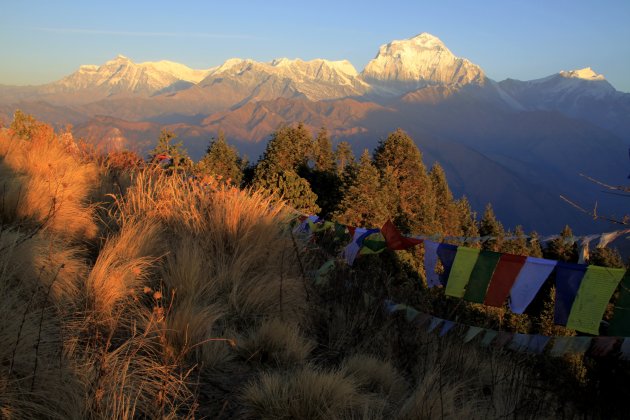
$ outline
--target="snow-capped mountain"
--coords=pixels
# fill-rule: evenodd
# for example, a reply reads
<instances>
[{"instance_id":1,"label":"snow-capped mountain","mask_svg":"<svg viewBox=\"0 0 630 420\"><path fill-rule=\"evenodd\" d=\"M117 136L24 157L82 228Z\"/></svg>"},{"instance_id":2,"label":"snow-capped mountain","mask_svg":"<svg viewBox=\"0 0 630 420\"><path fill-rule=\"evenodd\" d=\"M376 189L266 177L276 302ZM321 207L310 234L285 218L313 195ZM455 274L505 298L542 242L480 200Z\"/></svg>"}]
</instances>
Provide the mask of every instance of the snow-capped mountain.
<instances>
[{"instance_id":1,"label":"snow-capped mountain","mask_svg":"<svg viewBox=\"0 0 630 420\"><path fill-rule=\"evenodd\" d=\"M482 69L468 60L456 57L443 43L439 38L427 33L422 33L412 38L404 40L396 40L381 46L376 57L369 62L361 74L364 80L385 93L400 94L429 85L451 85L460 86L468 84L474 84L481 85L485 83L486 77Z\"/></svg>"},{"instance_id":2,"label":"snow-capped mountain","mask_svg":"<svg viewBox=\"0 0 630 420\"><path fill-rule=\"evenodd\" d=\"M84 90L94 90L108 96L116 94L138 94L151 95L165 90L178 88L197 83L203 79L212 69L204 70L196 70L175 62L166 61L135 63L125 56L120 55L102 65L82 65L77 71L62 79L46 86L45 93L67 93Z\"/></svg>"},{"instance_id":3,"label":"snow-capped mountain","mask_svg":"<svg viewBox=\"0 0 630 420\"><path fill-rule=\"evenodd\" d=\"M553 75L539 79L524 81L509 79L499 82L500 88L528 110L558 111L566 115L576 118L582 118L598 125L612 130L623 138L627 138L630 131L630 94L617 91L602 75L588 67L579 70L563 71Z\"/></svg>"},{"instance_id":4,"label":"snow-capped mountain","mask_svg":"<svg viewBox=\"0 0 630 420\"><path fill-rule=\"evenodd\" d=\"M359 78L356 70L348 60L332 61L321 59L306 61L299 59L292 60L285 58L280 58L267 63L258 62L251 60L231 59L212 71L208 76L199 83L200 87L209 91L227 93L232 94L233 98L243 100L269 100L282 97L304 97L310 100L321 100L355 96L361 95L369 90L369 86Z\"/></svg>"}]
</instances>

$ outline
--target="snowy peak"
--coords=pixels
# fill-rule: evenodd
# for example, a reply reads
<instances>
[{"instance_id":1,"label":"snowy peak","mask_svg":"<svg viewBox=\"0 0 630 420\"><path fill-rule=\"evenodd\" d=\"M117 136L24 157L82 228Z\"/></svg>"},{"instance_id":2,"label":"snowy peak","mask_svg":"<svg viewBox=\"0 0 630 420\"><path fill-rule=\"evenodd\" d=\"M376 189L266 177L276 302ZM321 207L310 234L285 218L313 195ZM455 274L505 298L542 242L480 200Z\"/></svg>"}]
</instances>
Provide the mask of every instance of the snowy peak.
<instances>
[{"instance_id":1,"label":"snowy peak","mask_svg":"<svg viewBox=\"0 0 630 420\"><path fill-rule=\"evenodd\" d=\"M122 93L129 93L152 94L182 82L197 83L208 74L210 70L196 70L175 62L166 61L135 63L123 55L118 56L102 65L83 65L74 73L50 85L51 90L55 91L71 92L76 90L95 89L106 95Z\"/></svg>"},{"instance_id":2,"label":"snowy peak","mask_svg":"<svg viewBox=\"0 0 630 420\"><path fill-rule=\"evenodd\" d=\"M569 71L562 71L559 73L561 77L567 78L571 78L587 80L606 80L604 76L595 72L591 67L587 67L582 69Z\"/></svg>"},{"instance_id":3,"label":"snowy peak","mask_svg":"<svg viewBox=\"0 0 630 420\"><path fill-rule=\"evenodd\" d=\"M429 85L448 85L485 84L485 75L482 69L466 59L456 57L444 44L439 38L427 33L422 33L414 37L404 40L396 40L381 46L375 58L369 62L363 71L362 76L367 82L398 93Z\"/></svg>"},{"instance_id":4,"label":"snowy peak","mask_svg":"<svg viewBox=\"0 0 630 420\"><path fill-rule=\"evenodd\" d=\"M315 59L308 61L298 59L278 58L266 63L235 58L228 60L214 70L203 80L198 85L205 89L216 90L223 86L234 86L247 87L255 94L250 99L264 100L281 97L303 96L312 100L322 100L361 95L369 90L369 86L359 78L356 69L348 60L332 61L321 59Z\"/></svg>"}]
</instances>

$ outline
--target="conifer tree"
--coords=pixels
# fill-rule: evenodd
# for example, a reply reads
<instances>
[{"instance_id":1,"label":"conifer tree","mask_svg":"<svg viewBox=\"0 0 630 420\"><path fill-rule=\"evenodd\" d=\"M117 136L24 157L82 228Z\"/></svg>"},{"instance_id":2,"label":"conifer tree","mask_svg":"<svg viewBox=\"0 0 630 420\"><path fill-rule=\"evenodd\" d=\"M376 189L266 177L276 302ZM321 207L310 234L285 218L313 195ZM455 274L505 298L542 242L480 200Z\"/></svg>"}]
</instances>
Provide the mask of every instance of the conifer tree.
<instances>
[{"instance_id":1,"label":"conifer tree","mask_svg":"<svg viewBox=\"0 0 630 420\"><path fill-rule=\"evenodd\" d=\"M440 164L436 162L432 167L429 173L436 201L434 221L439 228L439 233L446 235L458 236L461 234L460 223L457 205L453 198L453 196L447 182L445 173Z\"/></svg>"},{"instance_id":2,"label":"conifer tree","mask_svg":"<svg viewBox=\"0 0 630 420\"><path fill-rule=\"evenodd\" d=\"M181 141L176 143L172 143L177 137L175 133L166 129L162 129L156 146L149 154L149 161L152 163L157 163L158 157L161 155L167 155L172 161L171 167L175 168L177 170L183 170L190 169L192 165L192 161L189 156Z\"/></svg>"},{"instance_id":3,"label":"conifer tree","mask_svg":"<svg viewBox=\"0 0 630 420\"><path fill-rule=\"evenodd\" d=\"M476 212L473 211L467 198L464 195L461 199L457 200L456 205L458 210L458 214L460 230L462 236L470 238L474 238L479 237L479 232L476 217ZM467 246L478 246L478 241L466 241L463 243Z\"/></svg>"},{"instance_id":4,"label":"conifer tree","mask_svg":"<svg viewBox=\"0 0 630 420\"><path fill-rule=\"evenodd\" d=\"M528 243L528 255L534 257L539 258L543 258L543 252L538 233L534 231L530 233L530 239Z\"/></svg>"},{"instance_id":5,"label":"conifer tree","mask_svg":"<svg viewBox=\"0 0 630 420\"><path fill-rule=\"evenodd\" d=\"M578 256L578 248L571 229L568 225L565 225L559 237L549 242L547 247L544 251L545 258L553 259L568 262L577 262Z\"/></svg>"},{"instance_id":6,"label":"conifer tree","mask_svg":"<svg viewBox=\"0 0 630 420\"><path fill-rule=\"evenodd\" d=\"M350 145L347 141L342 141L336 147L334 155L334 159L336 163L337 171L338 175L341 175L344 171L347 165L352 164L355 159Z\"/></svg>"},{"instance_id":7,"label":"conifer tree","mask_svg":"<svg viewBox=\"0 0 630 420\"><path fill-rule=\"evenodd\" d=\"M318 214L320 210L319 206L316 204L317 196L311 189L309 183L292 170L281 170L267 172L261 177L255 180L254 188L262 188L273 193L279 198L283 199L288 205L301 212L309 214Z\"/></svg>"},{"instance_id":8,"label":"conifer tree","mask_svg":"<svg viewBox=\"0 0 630 420\"><path fill-rule=\"evenodd\" d=\"M323 172L333 172L335 169L335 158L331 140L326 129L322 127L314 141L313 150L314 169Z\"/></svg>"},{"instance_id":9,"label":"conifer tree","mask_svg":"<svg viewBox=\"0 0 630 420\"><path fill-rule=\"evenodd\" d=\"M518 255L528 256L530 250L528 246L528 241L522 226L517 225L514 232L508 231L505 235L509 237L514 237L512 239L506 240L504 246L500 251L513 254Z\"/></svg>"},{"instance_id":10,"label":"conifer tree","mask_svg":"<svg viewBox=\"0 0 630 420\"><path fill-rule=\"evenodd\" d=\"M601 248L597 247L590 255L589 264L598 265L598 266L614 268L624 268L623 260L618 250L614 248L607 248L603 247Z\"/></svg>"},{"instance_id":11,"label":"conifer tree","mask_svg":"<svg viewBox=\"0 0 630 420\"><path fill-rule=\"evenodd\" d=\"M268 144L262 158L255 167L252 184L253 188L263 188L283 198L291 206L306 213L317 213L321 209L316 205L317 196L312 190L307 180L300 176L300 172L308 172L308 160L312 152L312 138L302 123L295 127L282 127L275 132Z\"/></svg>"},{"instance_id":12,"label":"conifer tree","mask_svg":"<svg viewBox=\"0 0 630 420\"><path fill-rule=\"evenodd\" d=\"M219 131L217 139L211 141L203 158L198 162L197 167L198 171L205 174L222 177L220 178L225 181L239 186L243 177L242 162L237 151L233 146L228 145L223 132Z\"/></svg>"},{"instance_id":13,"label":"conifer tree","mask_svg":"<svg viewBox=\"0 0 630 420\"><path fill-rule=\"evenodd\" d=\"M481 237L488 236L492 238L482 242L482 249L498 252L502 249L505 235L503 226L496 218L491 204L489 202L486 206L483 216L480 222L479 233Z\"/></svg>"},{"instance_id":14,"label":"conifer tree","mask_svg":"<svg viewBox=\"0 0 630 420\"><path fill-rule=\"evenodd\" d=\"M346 172L345 183L342 190L342 199L335 217L336 221L354 226L379 227L383 225L389 217L386 206L386 198L380 182L380 174L373 164L367 148L362 155L358 164L349 166Z\"/></svg>"},{"instance_id":15,"label":"conifer tree","mask_svg":"<svg viewBox=\"0 0 630 420\"><path fill-rule=\"evenodd\" d=\"M272 134L272 137L268 144L260 162L265 162L269 167L273 167L277 170L292 170L297 173L299 168L307 165L309 158L312 153L313 142L310 134L303 124L301 123L295 127L285 126L280 128Z\"/></svg>"},{"instance_id":16,"label":"conifer tree","mask_svg":"<svg viewBox=\"0 0 630 420\"><path fill-rule=\"evenodd\" d=\"M421 153L411 138L403 130L399 129L389 135L385 140L380 142L375 151L374 156L375 164L383 178L384 186L391 194L388 206L393 212L395 224L405 233L432 233L436 231L435 216L435 196L431 182L422 159Z\"/></svg>"}]
</instances>

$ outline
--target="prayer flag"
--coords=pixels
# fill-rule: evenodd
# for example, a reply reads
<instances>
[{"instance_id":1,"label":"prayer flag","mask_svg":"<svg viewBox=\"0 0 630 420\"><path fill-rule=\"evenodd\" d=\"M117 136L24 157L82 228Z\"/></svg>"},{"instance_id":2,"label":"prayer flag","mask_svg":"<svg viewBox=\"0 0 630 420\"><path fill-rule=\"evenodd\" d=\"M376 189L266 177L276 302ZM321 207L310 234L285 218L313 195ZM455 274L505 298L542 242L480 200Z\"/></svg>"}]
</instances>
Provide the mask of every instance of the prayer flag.
<instances>
[{"instance_id":1,"label":"prayer flag","mask_svg":"<svg viewBox=\"0 0 630 420\"><path fill-rule=\"evenodd\" d=\"M556 268L556 290L554 316L554 324L566 326L571 309L581 283L586 271L587 266L582 264L565 263L559 261Z\"/></svg>"},{"instance_id":2,"label":"prayer flag","mask_svg":"<svg viewBox=\"0 0 630 420\"><path fill-rule=\"evenodd\" d=\"M388 220L381 229L381 231L389 249L394 250L404 250L419 244L423 242L421 239L411 238L403 236L398 230L392 222Z\"/></svg>"},{"instance_id":3,"label":"prayer flag","mask_svg":"<svg viewBox=\"0 0 630 420\"><path fill-rule=\"evenodd\" d=\"M442 323L443 319L435 317L432 317L427 332L430 333L434 330Z\"/></svg>"},{"instance_id":4,"label":"prayer flag","mask_svg":"<svg viewBox=\"0 0 630 420\"><path fill-rule=\"evenodd\" d=\"M443 324L440 332L439 335L441 337L447 334L456 324L455 322L449 320L445 320Z\"/></svg>"},{"instance_id":5,"label":"prayer flag","mask_svg":"<svg viewBox=\"0 0 630 420\"><path fill-rule=\"evenodd\" d=\"M481 342L481 346L488 347L490 344L498 334L498 332L493 330L485 330L485 334Z\"/></svg>"},{"instance_id":6,"label":"prayer flag","mask_svg":"<svg viewBox=\"0 0 630 420\"><path fill-rule=\"evenodd\" d=\"M487 293L484 300L484 304L490 306L501 307L507 298L514 283L518 275L526 260L526 256L521 256L509 254L503 254L500 258L498 264L490 281Z\"/></svg>"},{"instance_id":7,"label":"prayer flag","mask_svg":"<svg viewBox=\"0 0 630 420\"><path fill-rule=\"evenodd\" d=\"M420 313L415 317L414 322L417 327L421 327L428 321L432 318L431 316L425 313Z\"/></svg>"},{"instance_id":8,"label":"prayer flag","mask_svg":"<svg viewBox=\"0 0 630 420\"><path fill-rule=\"evenodd\" d=\"M528 334L515 333L510 344L509 348L512 350L522 352L527 350L527 347L530 341L532 336Z\"/></svg>"},{"instance_id":9,"label":"prayer flag","mask_svg":"<svg viewBox=\"0 0 630 420\"><path fill-rule=\"evenodd\" d=\"M498 348L502 348L509 343L512 339L514 335L514 333L505 331L502 331L498 332L497 336L494 342L494 346Z\"/></svg>"},{"instance_id":10,"label":"prayer flag","mask_svg":"<svg viewBox=\"0 0 630 420\"><path fill-rule=\"evenodd\" d=\"M363 240L362 246L360 251L360 255L371 254L377 254L384 251L386 248L386 243L383 237L379 232L375 232L368 236Z\"/></svg>"},{"instance_id":11,"label":"prayer flag","mask_svg":"<svg viewBox=\"0 0 630 420\"><path fill-rule=\"evenodd\" d=\"M446 285L457 251L458 246L450 244L442 243L437 247L437 253L443 267L443 273L439 275L440 282L442 285Z\"/></svg>"},{"instance_id":12,"label":"prayer flag","mask_svg":"<svg viewBox=\"0 0 630 420\"><path fill-rule=\"evenodd\" d=\"M594 356L605 356L611 353L619 340L617 337L594 337L592 343L591 354Z\"/></svg>"},{"instance_id":13,"label":"prayer flag","mask_svg":"<svg viewBox=\"0 0 630 420\"><path fill-rule=\"evenodd\" d=\"M621 356L620 354L620 359L625 360L630 360L630 338L625 338L622 343L620 350Z\"/></svg>"},{"instance_id":14,"label":"prayer flag","mask_svg":"<svg viewBox=\"0 0 630 420\"><path fill-rule=\"evenodd\" d=\"M553 346L551 349L550 354L555 357L560 357L564 355L568 346L569 346L569 341L574 337L562 336L555 336Z\"/></svg>"},{"instance_id":15,"label":"prayer flag","mask_svg":"<svg viewBox=\"0 0 630 420\"><path fill-rule=\"evenodd\" d=\"M468 282L464 296L465 300L478 303L482 303L486 295L486 291L496 267L502 254L491 251L483 250L479 253L477 261L471 273L469 282Z\"/></svg>"},{"instance_id":16,"label":"prayer flag","mask_svg":"<svg viewBox=\"0 0 630 420\"><path fill-rule=\"evenodd\" d=\"M522 314L535 297L542 286L553 270L556 265L557 261L531 257L527 257L524 265L516 278L511 290L510 295L509 304L511 311L518 314Z\"/></svg>"},{"instance_id":17,"label":"prayer flag","mask_svg":"<svg viewBox=\"0 0 630 420\"><path fill-rule=\"evenodd\" d=\"M435 242L429 241L424 241L424 264L426 276L427 284L429 288L431 288L439 285L439 276L435 271L435 267L437 263L437 251L439 244Z\"/></svg>"},{"instance_id":18,"label":"prayer flag","mask_svg":"<svg viewBox=\"0 0 630 420\"><path fill-rule=\"evenodd\" d=\"M483 328L474 326L470 326L464 338L464 343L468 343L469 342L476 337L479 333L483 331Z\"/></svg>"},{"instance_id":19,"label":"prayer flag","mask_svg":"<svg viewBox=\"0 0 630 420\"><path fill-rule=\"evenodd\" d=\"M614 308L613 314L608 331L608 335L630 337L630 270L627 270L619 286L619 295Z\"/></svg>"},{"instance_id":20,"label":"prayer flag","mask_svg":"<svg viewBox=\"0 0 630 420\"><path fill-rule=\"evenodd\" d=\"M606 307L618 285L625 273L624 269L607 268L591 265L586 270L585 274L578 290L567 321L567 328L573 329L595 335L599 334L600 322L606 309Z\"/></svg>"},{"instance_id":21,"label":"prayer flag","mask_svg":"<svg viewBox=\"0 0 630 420\"><path fill-rule=\"evenodd\" d=\"M591 337L577 336L579 337L570 337L571 339L564 353L576 354L581 353L585 353L589 349L592 339Z\"/></svg>"},{"instance_id":22,"label":"prayer flag","mask_svg":"<svg viewBox=\"0 0 630 420\"><path fill-rule=\"evenodd\" d=\"M376 229L373 229L355 228L353 236L351 243L347 245L344 249L342 254L348 265L352 266L354 261L360 250L364 240L368 236L380 230Z\"/></svg>"},{"instance_id":23,"label":"prayer flag","mask_svg":"<svg viewBox=\"0 0 630 420\"><path fill-rule=\"evenodd\" d=\"M409 322L411 322L417 317L419 313L415 308L408 306L406 312L406 320Z\"/></svg>"},{"instance_id":24,"label":"prayer flag","mask_svg":"<svg viewBox=\"0 0 630 420\"><path fill-rule=\"evenodd\" d=\"M550 340L550 336L537 335L533 335L530 340L527 346L527 350L534 353L538 354L542 354L546 346Z\"/></svg>"},{"instance_id":25,"label":"prayer flag","mask_svg":"<svg viewBox=\"0 0 630 420\"><path fill-rule=\"evenodd\" d=\"M462 298L465 293L465 288L470 278L471 273L477 260L480 250L478 249L463 247L458 247L450 273L445 291L446 295Z\"/></svg>"},{"instance_id":26,"label":"prayer flag","mask_svg":"<svg viewBox=\"0 0 630 420\"><path fill-rule=\"evenodd\" d=\"M335 259L331 259L326 262L316 271L315 276L315 285L321 285L327 283L329 275L334 271L335 265Z\"/></svg>"}]
</instances>

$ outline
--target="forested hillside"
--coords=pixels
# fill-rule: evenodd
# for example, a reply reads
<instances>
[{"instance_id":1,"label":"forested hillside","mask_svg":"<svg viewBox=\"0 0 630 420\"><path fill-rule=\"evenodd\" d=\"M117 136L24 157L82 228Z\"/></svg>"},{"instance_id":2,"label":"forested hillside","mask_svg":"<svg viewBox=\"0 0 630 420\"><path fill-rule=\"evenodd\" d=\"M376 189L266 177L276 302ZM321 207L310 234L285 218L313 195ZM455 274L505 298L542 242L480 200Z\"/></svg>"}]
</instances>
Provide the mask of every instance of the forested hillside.
<instances>
[{"instance_id":1,"label":"forested hillside","mask_svg":"<svg viewBox=\"0 0 630 420\"><path fill-rule=\"evenodd\" d=\"M10 127L0 129L0 413L5 418L570 418L586 414L595 418L620 418L625 415L623 400L629 393L628 338L606 335L605 326L624 314L626 295L621 286L607 302L601 334L588 334L554 322L554 305L558 305L553 277L547 280L524 313L512 312L506 301L496 306L448 295L453 282L431 283L456 264L440 255L439 249L467 249L498 255L543 257L574 264L583 255L568 226L554 240L545 241L517 226L505 228L495 216L490 203L481 218L472 211L466 197L453 197L442 165L426 167L420 150L402 129L383 138L372 153L368 149L357 159L348 143L333 144L325 128L314 135L302 125L283 126L273 134L261 159L252 163L239 154L222 133L208 142L207 153L197 162L192 161L172 131L162 130L149 156L139 156L130 150L101 155L68 132L58 132L19 111ZM604 247L593 249L584 261L583 272L593 266L626 269L618 251ZM549 337L572 345L522 352L514 337ZM348 246L354 243L360 228L373 228L382 238L364 236L372 247L357 249L357 260L348 261ZM439 248L437 272L426 265L431 242L444 248ZM487 334L466 340L471 326ZM572 346L588 339L589 348Z\"/></svg>"}]
</instances>

